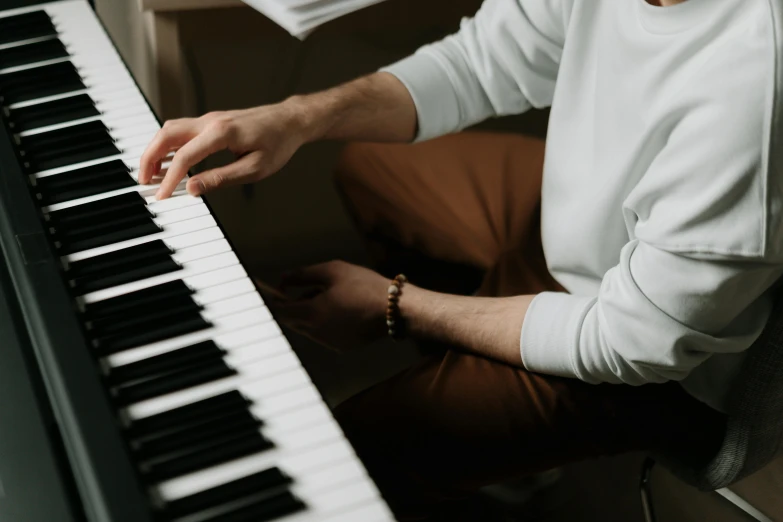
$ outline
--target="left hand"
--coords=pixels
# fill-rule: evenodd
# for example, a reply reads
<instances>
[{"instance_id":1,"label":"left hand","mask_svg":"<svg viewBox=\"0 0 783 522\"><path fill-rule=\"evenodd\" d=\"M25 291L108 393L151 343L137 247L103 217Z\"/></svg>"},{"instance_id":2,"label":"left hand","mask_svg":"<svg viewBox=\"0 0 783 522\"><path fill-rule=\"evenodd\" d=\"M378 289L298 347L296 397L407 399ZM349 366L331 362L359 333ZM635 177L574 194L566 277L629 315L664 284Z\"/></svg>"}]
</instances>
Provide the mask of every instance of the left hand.
<instances>
[{"instance_id":1,"label":"left hand","mask_svg":"<svg viewBox=\"0 0 783 522\"><path fill-rule=\"evenodd\" d=\"M286 290L297 287L306 290L301 298L284 298L268 296L270 308L274 310L277 318L287 326L330 348L340 351L344 351L367 344L384 336L387 330L386 316L388 280L374 271L342 261L333 261L300 269L284 277L281 289Z\"/></svg>"}]
</instances>

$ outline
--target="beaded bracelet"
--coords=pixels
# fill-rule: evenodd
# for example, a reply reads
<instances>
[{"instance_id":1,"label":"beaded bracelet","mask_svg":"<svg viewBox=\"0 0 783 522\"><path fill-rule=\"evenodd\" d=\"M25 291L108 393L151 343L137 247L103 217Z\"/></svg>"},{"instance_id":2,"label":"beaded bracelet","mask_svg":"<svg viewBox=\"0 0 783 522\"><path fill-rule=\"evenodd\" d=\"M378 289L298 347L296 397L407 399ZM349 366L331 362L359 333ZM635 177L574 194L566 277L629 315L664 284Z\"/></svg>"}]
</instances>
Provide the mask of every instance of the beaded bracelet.
<instances>
[{"instance_id":1,"label":"beaded bracelet","mask_svg":"<svg viewBox=\"0 0 783 522\"><path fill-rule=\"evenodd\" d=\"M392 280L388 290L388 305L386 313L386 317L389 335L392 339L397 340L401 339L403 334L403 320L400 313L399 306L399 300L402 294L402 286L408 280L404 274L399 274Z\"/></svg>"}]
</instances>

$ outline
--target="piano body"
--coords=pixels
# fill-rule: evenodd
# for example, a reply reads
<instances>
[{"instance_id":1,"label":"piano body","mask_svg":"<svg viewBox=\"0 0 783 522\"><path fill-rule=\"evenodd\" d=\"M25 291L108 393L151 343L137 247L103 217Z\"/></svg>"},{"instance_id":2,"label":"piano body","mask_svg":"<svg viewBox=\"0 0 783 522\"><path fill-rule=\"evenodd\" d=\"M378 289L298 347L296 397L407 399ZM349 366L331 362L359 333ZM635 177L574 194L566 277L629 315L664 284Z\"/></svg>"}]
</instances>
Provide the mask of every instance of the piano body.
<instances>
[{"instance_id":1,"label":"piano body","mask_svg":"<svg viewBox=\"0 0 783 522\"><path fill-rule=\"evenodd\" d=\"M0 0L0 340L0 519L4 522L231 522L277 520L284 522L380 522L394 519L276 323L205 202L186 194L182 184L172 199L155 201L155 186L141 187L135 181L140 154L160 126L86 0L37 3L26 0Z\"/></svg>"}]
</instances>

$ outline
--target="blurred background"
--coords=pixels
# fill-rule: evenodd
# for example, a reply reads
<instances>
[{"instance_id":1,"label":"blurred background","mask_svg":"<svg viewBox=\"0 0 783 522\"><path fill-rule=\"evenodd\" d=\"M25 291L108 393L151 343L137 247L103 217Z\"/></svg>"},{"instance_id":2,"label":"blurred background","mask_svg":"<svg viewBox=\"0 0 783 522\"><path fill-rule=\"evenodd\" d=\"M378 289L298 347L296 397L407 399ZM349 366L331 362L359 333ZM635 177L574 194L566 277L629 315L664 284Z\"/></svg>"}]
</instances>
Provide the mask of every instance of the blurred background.
<instances>
[{"instance_id":1,"label":"blurred background","mask_svg":"<svg viewBox=\"0 0 783 522\"><path fill-rule=\"evenodd\" d=\"M481 0L389 0L324 25L303 41L296 39L262 15L237 0L95 0L98 13L145 95L164 119L277 102L293 94L319 90L365 74L409 54L420 45L455 31L461 18L475 12ZM337 258L359 263L366 261L363 247L334 189L331 174L342 144L322 143L305 146L281 173L252 187L226 188L207 198L248 269L258 277L274 283L282 270ZM582 463L565 469L561 481L529 503L527 520L544 521L576 520L634 522L643 520L637 491L642 454ZM417 356L411 346L383 342L340 357L293 335L291 341L328 402L334 404L408 365ZM654 472L653 483L659 520L682 522L741 522L749 519L716 493L701 493L683 485L660 468ZM783 463L779 462L734 489L774 520L783 520ZM523 116L488 122L482 128L546 136L547 111L534 111Z\"/></svg>"}]
</instances>

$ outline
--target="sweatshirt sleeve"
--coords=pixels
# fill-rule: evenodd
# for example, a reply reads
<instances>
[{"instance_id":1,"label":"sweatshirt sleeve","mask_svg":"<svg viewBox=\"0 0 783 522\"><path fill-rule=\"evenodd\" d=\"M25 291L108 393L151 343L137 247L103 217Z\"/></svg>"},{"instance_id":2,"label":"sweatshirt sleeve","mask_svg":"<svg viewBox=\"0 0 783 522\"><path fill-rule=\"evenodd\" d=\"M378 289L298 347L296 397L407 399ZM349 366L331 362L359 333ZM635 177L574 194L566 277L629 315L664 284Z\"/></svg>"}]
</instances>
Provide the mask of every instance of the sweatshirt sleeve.
<instances>
[{"instance_id":1,"label":"sweatshirt sleeve","mask_svg":"<svg viewBox=\"0 0 783 522\"><path fill-rule=\"evenodd\" d=\"M693 369L715 353L738 353L747 349L760 334L771 312L772 300L767 291L783 272L779 266L762 262L707 259L668 252L635 239L624 247L619 264L606 273L597 297L583 297L562 293L544 292L534 298L525 317L521 334L521 355L526 368L535 372L577 378L590 383L624 383L633 385L684 379Z\"/></svg>"},{"instance_id":2,"label":"sweatshirt sleeve","mask_svg":"<svg viewBox=\"0 0 783 522\"><path fill-rule=\"evenodd\" d=\"M630 239L620 252L618 263L604 274L597 296L588 297L559 293L542 293L534 298L525 317L521 333L521 356L530 371L576 378L593 383L625 383L633 385L682 379L714 354L740 353L750 347L763 329L772 309L772 289L783 273L783 254L775 238L781 237L781 220L773 218L783 206L783 196L767 160L771 146L768 115L771 105L768 70L751 64L766 57L762 51L742 49L743 42L730 41L730 46L715 54L720 60L693 74L693 85L671 100L671 117L665 145L651 161L639 183L631 190L622 207ZM736 71L727 77L725 70Z\"/></svg>"},{"instance_id":3,"label":"sweatshirt sleeve","mask_svg":"<svg viewBox=\"0 0 783 522\"><path fill-rule=\"evenodd\" d=\"M459 31L439 42L422 47L413 55L381 70L394 74L411 93L418 114L418 141L457 131L490 117L522 113L531 107L545 107L551 104L570 11L573 0L486 0L473 18L463 20Z\"/></svg>"}]
</instances>

